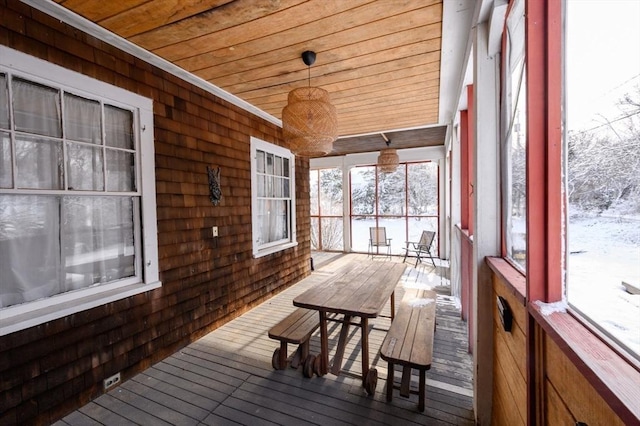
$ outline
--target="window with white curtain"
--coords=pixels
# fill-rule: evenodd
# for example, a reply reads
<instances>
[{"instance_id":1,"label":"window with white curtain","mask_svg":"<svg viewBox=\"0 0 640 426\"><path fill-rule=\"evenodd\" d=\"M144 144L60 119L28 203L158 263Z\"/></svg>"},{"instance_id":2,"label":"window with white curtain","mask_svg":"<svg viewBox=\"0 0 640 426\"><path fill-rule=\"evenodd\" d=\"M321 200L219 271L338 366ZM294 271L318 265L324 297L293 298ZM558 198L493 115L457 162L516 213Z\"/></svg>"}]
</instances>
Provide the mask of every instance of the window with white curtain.
<instances>
[{"instance_id":1,"label":"window with white curtain","mask_svg":"<svg viewBox=\"0 0 640 426\"><path fill-rule=\"evenodd\" d=\"M11 67L0 67L0 335L159 286L158 278L155 212L155 186L153 172L152 106L150 100L63 69L4 47L1 53L16 58ZM142 150L152 158L142 162Z\"/></svg>"},{"instance_id":2,"label":"window with white curtain","mask_svg":"<svg viewBox=\"0 0 640 426\"><path fill-rule=\"evenodd\" d=\"M276 252L296 245L295 216L295 204L294 171L295 157L289 150L252 137L251 141L252 203L252 227L253 255L257 257Z\"/></svg>"}]
</instances>

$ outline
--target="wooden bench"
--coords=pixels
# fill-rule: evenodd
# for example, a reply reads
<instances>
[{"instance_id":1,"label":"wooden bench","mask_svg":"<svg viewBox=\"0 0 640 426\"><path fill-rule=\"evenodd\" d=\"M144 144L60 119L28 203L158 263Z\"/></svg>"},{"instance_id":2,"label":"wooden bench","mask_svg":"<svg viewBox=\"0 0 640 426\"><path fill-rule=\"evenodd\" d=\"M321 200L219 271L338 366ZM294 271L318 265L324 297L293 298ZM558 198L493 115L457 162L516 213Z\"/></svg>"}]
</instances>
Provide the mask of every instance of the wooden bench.
<instances>
[{"instance_id":1,"label":"wooden bench","mask_svg":"<svg viewBox=\"0 0 640 426\"><path fill-rule=\"evenodd\" d=\"M433 355L433 345L435 328L436 306L436 292L429 290L408 289L401 302L391 326L382 344L380 351L382 359L388 362L388 373L386 393L387 401L391 401L394 388L399 389L401 397L409 397L411 393L418 393L419 397L418 408L423 413L425 406L426 370L430 369ZM419 384L417 392L410 389L412 367L419 371ZM394 364L403 365L402 377L400 386L394 386Z\"/></svg>"},{"instance_id":2,"label":"wooden bench","mask_svg":"<svg viewBox=\"0 0 640 426\"><path fill-rule=\"evenodd\" d=\"M268 334L270 338L280 341L280 347L275 350L272 359L272 365L274 369L281 370L285 368L289 362L293 368L298 368L301 362L304 363L304 367L303 372L306 377L312 377L315 356L309 354L309 341L312 334L319 326L319 316L317 311L303 308L298 308L269 330ZM299 344L298 348L290 360L289 360L287 345L288 343Z\"/></svg>"}]
</instances>

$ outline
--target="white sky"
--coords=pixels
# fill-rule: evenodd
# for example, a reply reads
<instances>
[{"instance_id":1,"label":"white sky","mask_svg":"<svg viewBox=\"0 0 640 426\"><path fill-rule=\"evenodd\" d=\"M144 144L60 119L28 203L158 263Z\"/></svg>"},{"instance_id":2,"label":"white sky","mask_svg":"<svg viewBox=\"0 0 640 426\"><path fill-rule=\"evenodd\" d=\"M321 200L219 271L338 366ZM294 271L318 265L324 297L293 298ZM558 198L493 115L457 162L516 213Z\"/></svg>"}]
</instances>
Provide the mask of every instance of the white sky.
<instances>
[{"instance_id":1,"label":"white sky","mask_svg":"<svg viewBox=\"0 0 640 426\"><path fill-rule=\"evenodd\" d=\"M640 85L640 0L567 0L567 71L566 82L568 91L567 112L568 130L589 129L607 122L598 114L604 115L608 120L613 120L623 115L615 103L626 93L631 92L632 88Z\"/></svg>"}]
</instances>

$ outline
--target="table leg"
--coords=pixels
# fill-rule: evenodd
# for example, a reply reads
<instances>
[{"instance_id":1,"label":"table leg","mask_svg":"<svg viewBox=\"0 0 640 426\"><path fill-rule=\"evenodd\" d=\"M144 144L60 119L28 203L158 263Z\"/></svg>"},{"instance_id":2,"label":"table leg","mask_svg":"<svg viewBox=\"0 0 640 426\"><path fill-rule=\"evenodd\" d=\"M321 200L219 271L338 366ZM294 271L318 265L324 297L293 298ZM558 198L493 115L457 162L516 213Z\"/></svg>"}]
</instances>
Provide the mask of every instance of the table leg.
<instances>
[{"instance_id":1,"label":"table leg","mask_svg":"<svg viewBox=\"0 0 640 426\"><path fill-rule=\"evenodd\" d=\"M328 361L328 351L328 338L327 321L326 312L322 311L319 311L320 319L321 348L320 359L320 367L317 373L319 375L324 375L327 373Z\"/></svg>"},{"instance_id":2,"label":"table leg","mask_svg":"<svg viewBox=\"0 0 640 426\"><path fill-rule=\"evenodd\" d=\"M361 343L362 357L361 355L362 363L362 372L363 386L365 386L365 382L367 375L369 371L369 356L368 325L368 317L361 317L360 325L361 329Z\"/></svg>"},{"instance_id":3,"label":"table leg","mask_svg":"<svg viewBox=\"0 0 640 426\"><path fill-rule=\"evenodd\" d=\"M336 351L331 369L331 373L338 376L341 370L344 353L348 336L349 327L351 322L351 315L344 315L343 322Z\"/></svg>"},{"instance_id":4,"label":"table leg","mask_svg":"<svg viewBox=\"0 0 640 426\"><path fill-rule=\"evenodd\" d=\"M395 288L394 290L391 294L390 301L390 307L391 321L392 319L392 322L395 317Z\"/></svg>"}]
</instances>

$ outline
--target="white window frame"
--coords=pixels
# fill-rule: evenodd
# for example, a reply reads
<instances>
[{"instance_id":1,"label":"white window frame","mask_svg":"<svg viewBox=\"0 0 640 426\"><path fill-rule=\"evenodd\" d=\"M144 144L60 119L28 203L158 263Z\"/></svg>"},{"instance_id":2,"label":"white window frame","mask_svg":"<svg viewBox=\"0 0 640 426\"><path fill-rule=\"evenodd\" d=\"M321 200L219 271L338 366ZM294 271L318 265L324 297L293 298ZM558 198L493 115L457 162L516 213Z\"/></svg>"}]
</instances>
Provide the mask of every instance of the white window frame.
<instances>
[{"instance_id":1,"label":"white window frame","mask_svg":"<svg viewBox=\"0 0 640 426\"><path fill-rule=\"evenodd\" d=\"M140 154L136 172L137 190L140 194L140 234L142 239L137 256L142 256L142 271L137 280L123 280L64 293L47 298L0 309L0 336L15 332L157 288L161 286L159 278L156 211L153 118L153 101L150 99L50 63L4 46L0 46L0 71L47 85L64 89L77 94L100 99L115 106L124 105L135 110L135 128L138 129L136 151ZM4 193L14 193L16 190L0 190Z\"/></svg>"},{"instance_id":2,"label":"white window frame","mask_svg":"<svg viewBox=\"0 0 640 426\"><path fill-rule=\"evenodd\" d=\"M251 173L252 232L252 253L255 258L264 256L297 246L296 217L295 176L295 156L288 149L275 145L254 137L250 137ZM257 179L257 150L266 152L289 159L290 175L290 216L289 220L290 232L290 239L278 242L272 242L260 245L257 240L258 230L258 212L256 207L258 204Z\"/></svg>"}]
</instances>

